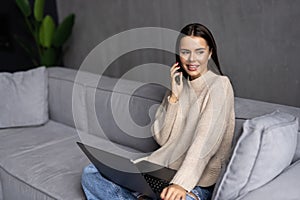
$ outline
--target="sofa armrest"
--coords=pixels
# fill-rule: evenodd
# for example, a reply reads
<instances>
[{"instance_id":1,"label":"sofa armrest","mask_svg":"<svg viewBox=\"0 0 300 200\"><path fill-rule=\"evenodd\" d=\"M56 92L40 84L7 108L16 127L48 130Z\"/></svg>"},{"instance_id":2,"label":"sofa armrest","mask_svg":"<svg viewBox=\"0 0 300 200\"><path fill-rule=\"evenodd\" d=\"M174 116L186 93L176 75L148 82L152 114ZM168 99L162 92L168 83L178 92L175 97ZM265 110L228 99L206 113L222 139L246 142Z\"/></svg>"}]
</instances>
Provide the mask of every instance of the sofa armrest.
<instances>
[{"instance_id":1,"label":"sofa armrest","mask_svg":"<svg viewBox=\"0 0 300 200\"><path fill-rule=\"evenodd\" d=\"M278 176L273 180L260 188L255 190L240 198L237 199L240 200L264 200L268 199L277 200L292 200L299 199L300 197L299 183L300 177L300 160L298 160L286 169Z\"/></svg>"}]
</instances>

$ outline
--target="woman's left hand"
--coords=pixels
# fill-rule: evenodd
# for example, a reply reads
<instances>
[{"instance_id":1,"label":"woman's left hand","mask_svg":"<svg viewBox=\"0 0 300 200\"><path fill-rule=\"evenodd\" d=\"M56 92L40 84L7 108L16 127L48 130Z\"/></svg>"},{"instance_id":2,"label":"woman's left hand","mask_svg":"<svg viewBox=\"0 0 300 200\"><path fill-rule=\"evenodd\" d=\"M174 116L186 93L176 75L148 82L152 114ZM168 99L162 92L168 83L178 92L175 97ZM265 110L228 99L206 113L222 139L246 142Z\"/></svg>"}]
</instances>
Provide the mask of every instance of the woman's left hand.
<instances>
[{"instance_id":1,"label":"woman's left hand","mask_svg":"<svg viewBox=\"0 0 300 200\"><path fill-rule=\"evenodd\" d=\"M169 186L165 188L164 188L160 196L163 200L184 200L186 199L186 195L187 191L179 185L173 184Z\"/></svg>"}]
</instances>

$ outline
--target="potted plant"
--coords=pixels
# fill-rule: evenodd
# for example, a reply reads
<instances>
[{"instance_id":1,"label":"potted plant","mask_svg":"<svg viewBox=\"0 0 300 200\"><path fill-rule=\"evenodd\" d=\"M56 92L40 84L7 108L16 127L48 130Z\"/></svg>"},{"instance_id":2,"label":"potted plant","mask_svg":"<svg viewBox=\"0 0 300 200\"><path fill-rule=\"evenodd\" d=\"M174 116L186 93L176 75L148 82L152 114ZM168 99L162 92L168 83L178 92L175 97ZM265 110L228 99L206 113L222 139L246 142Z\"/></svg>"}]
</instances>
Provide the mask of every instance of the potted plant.
<instances>
[{"instance_id":1,"label":"potted plant","mask_svg":"<svg viewBox=\"0 0 300 200\"><path fill-rule=\"evenodd\" d=\"M35 45L30 44L25 41L19 37L16 37L17 40L24 49L31 57L34 65L38 66L39 65L49 66L56 65L61 65L62 61L62 49L63 45L71 35L72 29L75 19L75 15L71 14L64 18L64 19L60 24L56 25L54 20L52 16L48 15L44 16L44 10L45 0L34 0L33 8L32 10L28 0L15 0L18 7L22 13L24 17L25 22L30 34L33 38Z\"/></svg>"}]
</instances>

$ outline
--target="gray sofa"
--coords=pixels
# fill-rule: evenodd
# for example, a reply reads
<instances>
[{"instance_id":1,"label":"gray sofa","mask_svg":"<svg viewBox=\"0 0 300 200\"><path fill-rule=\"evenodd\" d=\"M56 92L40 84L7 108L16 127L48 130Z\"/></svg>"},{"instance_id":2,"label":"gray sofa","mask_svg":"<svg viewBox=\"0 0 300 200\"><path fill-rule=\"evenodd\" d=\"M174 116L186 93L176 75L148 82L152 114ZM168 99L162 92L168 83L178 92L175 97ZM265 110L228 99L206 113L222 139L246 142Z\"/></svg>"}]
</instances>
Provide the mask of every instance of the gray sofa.
<instances>
[{"instance_id":1,"label":"gray sofa","mask_svg":"<svg viewBox=\"0 0 300 200\"><path fill-rule=\"evenodd\" d=\"M101 77L99 83L95 85L99 77L93 74L85 73L75 81L76 71L59 67L48 68L48 97L49 119L45 124L38 126L30 126L14 128L0 129L0 200L48 200L53 199L70 200L85 199L80 184L82 168L90 162L76 144L76 141L82 141L101 148L133 158L155 150L158 146L151 136L149 126L155 112L155 105L159 104L165 93L165 88L155 84L144 84L127 80L120 82L116 79L107 77ZM300 142L298 137L298 145L290 166L286 168L277 176L266 184L250 192L239 199L248 200L264 200L268 199L293 200L300 199L299 181L300 177ZM242 131L242 125L246 120L278 110L289 113L300 118L300 108L286 106L235 97L236 126L234 146ZM122 120L127 116L128 121L128 115L137 127L123 127ZM133 130L131 134L126 134L126 128Z\"/></svg>"}]
</instances>

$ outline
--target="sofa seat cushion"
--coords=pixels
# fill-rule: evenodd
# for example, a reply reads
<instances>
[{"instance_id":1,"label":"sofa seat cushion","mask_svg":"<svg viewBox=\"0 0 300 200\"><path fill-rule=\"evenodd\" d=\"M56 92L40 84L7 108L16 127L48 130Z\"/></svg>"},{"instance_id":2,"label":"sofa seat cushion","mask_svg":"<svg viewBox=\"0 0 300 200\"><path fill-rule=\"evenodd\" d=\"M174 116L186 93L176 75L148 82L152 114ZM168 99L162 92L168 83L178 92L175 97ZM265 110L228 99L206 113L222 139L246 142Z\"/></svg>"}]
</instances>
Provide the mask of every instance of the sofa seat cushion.
<instances>
[{"instance_id":1,"label":"sofa seat cushion","mask_svg":"<svg viewBox=\"0 0 300 200\"><path fill-rule=\"evenodd\" d=\"M264 200L268 199L277 200L294 200L299 199L300 195L299 185L300 175L300 160L299 160L290 166L286 169L277 177L273 180L267 184L249 193L245 196L242 198L236 199L239 200Z\"/></svg>"},{"instance_id":2,"label":"sofa seat cushion","mask_svg":"<svg viewBox=\"0 0 300 200\"><path fill-rule=\"evenodd\" d=\"M1 136L0 145L0 165L4 162L7 157L15 156L13 155L20 154L40 148L44 146L50 145L57 142L74 136L76 133L73 128L50 120L45 125L41 126L37 126L17 128L0 129L0 138Z\"/></svg>"},{"instance_id":3,"label":"sofa seat cushion","mask_svg":"<svg viewBox=\"0 0 300 200\"><path fill-rule=\"evenodd\" d=\"M0 165L1 181L4 199L20 199L24 197L27 199L84 199L80 184L80 180L82 168L89 163L87 159L76 145L76 141L79 139L76 130L68 126L50 121L43 126L26 128L6 129L0 131L1 140L0 141Z\"/></svg>"},{"instance_id":4,"label":"sofa seat cushion","mask_svg":"<svg viewBox=\"0 0 300 200\"><path fill-rule=\"evenodd\" d=\"M3 191L3 195L4 199L20 199L26 197L26 199L57 199L68 200L85 199L80 185L82 169L90 163L87 158L77 145L76 142L81 140L77 132L74 128L55 122L51 120L43 126L26 128L6 129L0 131L1 140L0 141L0 174ZM130 148L118 145L114 145L114 149L109 141L99 137L91 136L94 137L91 145L121 154L135 158L137 151ZM88 141L85 136L82 140Z\"/></svg>"},{"instance_id":5,"label":"sofa seat cushion","mask_svg":"<svg viewBox=\"0 0 300 200\"><path fill-rule=\"evenodd\" d=\"M54 198L55 199L83 199L83 195L80 184L82 168L89 163L86 158L77 147L75 142L79 139L75 137L49 145L30 151L12 156L3 163L3 167L7 173L39 191L42 191L46 195ZM6 188L6 184L3 182L4 194L6 190L10 190L11 185ZM10 196L8 199L12 199Z\"/></svg>"}]
</instances>

